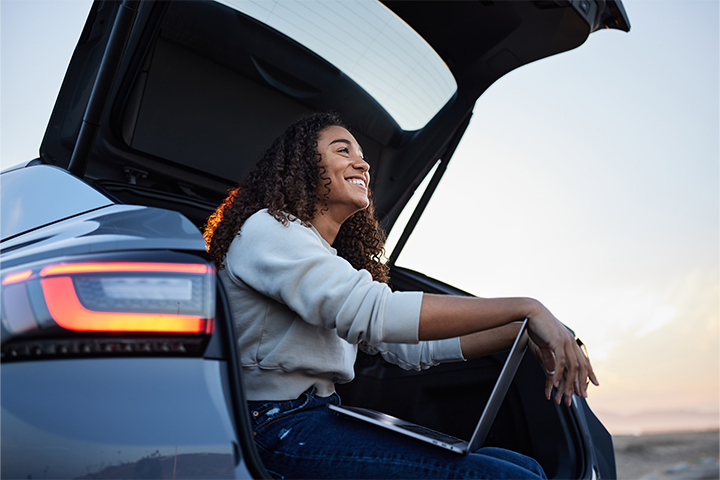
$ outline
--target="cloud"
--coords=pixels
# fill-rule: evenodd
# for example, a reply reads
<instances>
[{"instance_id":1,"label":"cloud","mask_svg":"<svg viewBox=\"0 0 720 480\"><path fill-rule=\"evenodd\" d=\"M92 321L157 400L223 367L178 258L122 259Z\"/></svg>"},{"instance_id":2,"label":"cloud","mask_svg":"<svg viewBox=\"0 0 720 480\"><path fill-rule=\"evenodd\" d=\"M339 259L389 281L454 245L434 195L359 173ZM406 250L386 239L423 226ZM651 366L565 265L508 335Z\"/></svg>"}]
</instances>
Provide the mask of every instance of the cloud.
<instances>
[{"instance_id":1,"label":"cloud","mask_svg":"<svg viewBox=\"0 0 720 480\"><path fill-rule=\"evenodd\" d=\"M677 316L677 310L671 306L665 305L658 305L655 309L649 321L644 324L635 334L636 338L640 338L672 321Z\"/></svg>"}]
</instances>

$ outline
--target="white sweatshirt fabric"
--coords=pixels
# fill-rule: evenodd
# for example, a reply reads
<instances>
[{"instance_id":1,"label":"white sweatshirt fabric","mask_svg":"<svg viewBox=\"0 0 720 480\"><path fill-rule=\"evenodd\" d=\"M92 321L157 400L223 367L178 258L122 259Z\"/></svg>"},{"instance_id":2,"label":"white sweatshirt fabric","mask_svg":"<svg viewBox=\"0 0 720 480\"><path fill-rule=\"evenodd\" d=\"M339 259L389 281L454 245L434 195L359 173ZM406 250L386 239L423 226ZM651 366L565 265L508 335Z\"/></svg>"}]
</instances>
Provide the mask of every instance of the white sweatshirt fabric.
<instances>
[{"instance_id":1,"label":"white sweatshirt fabric","mask_svg":"<svg viewBox=\"0 0 720 480\"><path fill-rule=\"evenodd\" d=\"M326 396L334 393L334 383L348 383L354 376L353 367L359 345L369 353L381 353L385 359L406 369L425 369L443 362L464 360L458 338L418 343L418 329L422 292L393 292L386 284L373 281L369 272L356 270L331 247L313 227L306 227L296 220L284 225L263 209L248 218L228 250L224 269L218 271L228 292L236 323L246 396L249 401L294 399L314 385L319 395Z\"/></svg>"}]
</instances>

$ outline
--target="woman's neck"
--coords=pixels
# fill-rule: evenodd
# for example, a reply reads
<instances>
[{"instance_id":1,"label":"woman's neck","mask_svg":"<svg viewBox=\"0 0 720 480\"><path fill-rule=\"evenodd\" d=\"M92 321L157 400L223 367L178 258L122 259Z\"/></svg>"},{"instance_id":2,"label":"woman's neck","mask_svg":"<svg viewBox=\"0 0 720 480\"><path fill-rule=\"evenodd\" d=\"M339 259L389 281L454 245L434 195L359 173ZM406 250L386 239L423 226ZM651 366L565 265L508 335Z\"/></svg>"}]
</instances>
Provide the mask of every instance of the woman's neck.
<instances>
[{"instance_id":1,"label":"woman's neck","mask_svg":"<svg viewBox=\"0 0 720 480\"><path fill-rule=\"evenodd\" d=\"M339 221L328 214L328 212L317 214L309 221L326 242L330 245L332 245L344 221Z\"/></svg>"}]
</instances>

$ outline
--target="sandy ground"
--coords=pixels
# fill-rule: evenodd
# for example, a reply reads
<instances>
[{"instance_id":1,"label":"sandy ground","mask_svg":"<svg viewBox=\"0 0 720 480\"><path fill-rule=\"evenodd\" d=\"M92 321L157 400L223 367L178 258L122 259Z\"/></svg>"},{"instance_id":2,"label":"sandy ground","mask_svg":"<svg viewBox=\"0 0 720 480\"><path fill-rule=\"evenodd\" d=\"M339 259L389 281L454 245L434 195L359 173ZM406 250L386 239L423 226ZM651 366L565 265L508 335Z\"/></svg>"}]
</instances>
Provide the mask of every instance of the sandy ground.
<instances>
[{"instance_id":1,"label":"sandy ground","mask_svg":"<svg viewBox=\"0 0 720 480\"><path fill-rule=\"evenodd\" d=\"M618 480L658 480L677 479L686 480L709 479L720 480L720 469L718 462L720 455L720 435L718 431L706 431L704 432L688 432L649 434L634 436L614 436L613 441L615 449Z\"/></svg>"}]
</instances>

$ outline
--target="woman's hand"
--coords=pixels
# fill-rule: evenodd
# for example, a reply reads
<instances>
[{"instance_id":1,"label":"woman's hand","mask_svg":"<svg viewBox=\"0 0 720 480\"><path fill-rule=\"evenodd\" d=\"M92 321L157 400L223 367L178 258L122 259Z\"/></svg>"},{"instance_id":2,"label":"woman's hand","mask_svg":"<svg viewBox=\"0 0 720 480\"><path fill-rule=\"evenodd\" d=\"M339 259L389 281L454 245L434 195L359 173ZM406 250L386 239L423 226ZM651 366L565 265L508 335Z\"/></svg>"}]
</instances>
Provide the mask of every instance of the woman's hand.
<instances>
[{"instance_id":1,"label":"woman's hand","mask_svg":"<svg viewBox=\"0 0 720 480\"><path fill-rule=\"evenodd\" d=\"M541 348L529 337L528 344L528 348L532 353L540 362L546 371L545 390L545 395L547 399L550 399L550 395L553 387L556 362L551 350L547 348Z\"/></svg>"},{"instance_id":2,"label":"woman's hand","mask_svg":"<svg viewBox=\"0 0 720 480\"><path fill-rule=\"evenodd\" d=\"M539 301L537 308L528 318L529 348L542 364L546 371L545 397L550 400L553 386L556 388L555 401L558 406L564 397L566 406L571 406L573 392L582 398L587 398L588 378L596 387L599 383L595 375L588 357L575 340L573 334L548 311Z\"/></svg>"},{"instance_id":3,"label":"woman's hand","mask_svg":"<svg viewBox=\"0 0 720 480\"><path fill-rule=\"evenodd\" d=\"M538 301L528 298L496 298L490 299L444 295L423 294L418 331L418 340L431 340L460 336L463 352L472 356L483 354L505 345L503 338L510 338L508 329L497 329L517 321L528 318L528 330L531 348L548 372L545 390L546 398L551 399L552 387L556 388L555 403L560 404L564 395L567 406L571 404L573 391L583 398L587 397L588 378L594 385L599 385L588 358L577 344L572 333L561 323ZM477 334L496 329L493 333Z\"/></svg>"}]
</instances>

